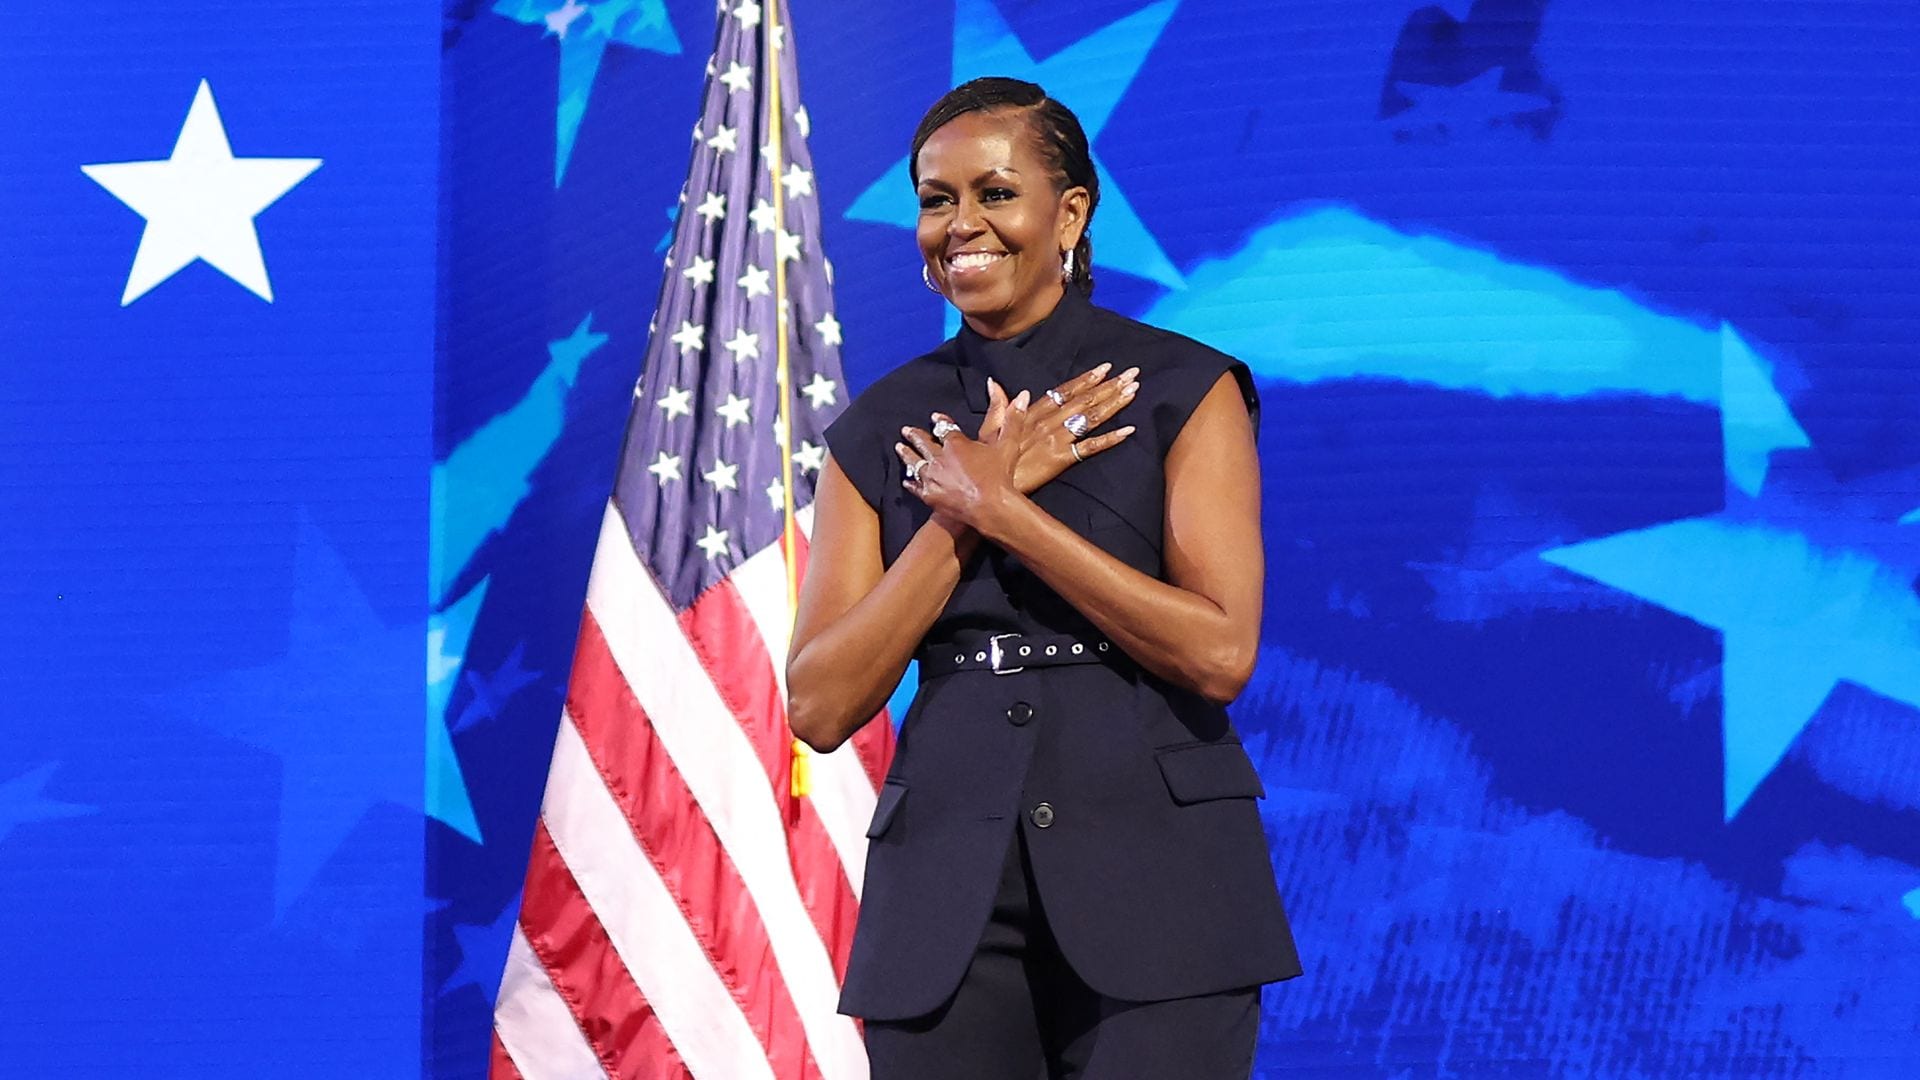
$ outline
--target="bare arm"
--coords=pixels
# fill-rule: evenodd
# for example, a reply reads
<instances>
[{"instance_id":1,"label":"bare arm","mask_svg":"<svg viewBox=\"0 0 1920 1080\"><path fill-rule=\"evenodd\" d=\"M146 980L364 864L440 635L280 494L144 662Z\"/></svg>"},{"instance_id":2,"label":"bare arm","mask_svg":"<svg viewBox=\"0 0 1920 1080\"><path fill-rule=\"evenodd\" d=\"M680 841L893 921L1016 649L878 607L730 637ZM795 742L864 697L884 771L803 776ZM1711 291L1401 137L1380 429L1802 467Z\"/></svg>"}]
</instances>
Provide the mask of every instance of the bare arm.
<instances>
[{"instance_id":1,"label":"bare arm","mask_svg":"<svg viewBox=\"0 0 1920 1080\"><path fill-rule=\"evenodd\" d=\"M1164 557L1167 581L1157 580L1130 567L1071 530L997 475L981 444L950 440L940 456L948 468L929 470L920 494L939 512L972 525L986 539L1012 553L1148 671L1220 703L1233 700L1251 677L1258 645L1264 568L1260 538L1258 461L1251 424L1232 373L1218 380L1183 427L1167 457Z\"/></svg>"},{"instance_id":2,"label":"bare arm","mask_svg":"<svg viewBox=\"0 0 1920 1080\"><path fill-rule=\"evenodd\" d=\"M787 668L789 725L795 735L817 751L831 752L876 714L898 682L919 643L958 583L964 562L979 543L973 530L936 515L917 532L895 563L883 573L878 516L830 457L817 492L810 560L800 597Z\"/></svg>"}]
</instances>

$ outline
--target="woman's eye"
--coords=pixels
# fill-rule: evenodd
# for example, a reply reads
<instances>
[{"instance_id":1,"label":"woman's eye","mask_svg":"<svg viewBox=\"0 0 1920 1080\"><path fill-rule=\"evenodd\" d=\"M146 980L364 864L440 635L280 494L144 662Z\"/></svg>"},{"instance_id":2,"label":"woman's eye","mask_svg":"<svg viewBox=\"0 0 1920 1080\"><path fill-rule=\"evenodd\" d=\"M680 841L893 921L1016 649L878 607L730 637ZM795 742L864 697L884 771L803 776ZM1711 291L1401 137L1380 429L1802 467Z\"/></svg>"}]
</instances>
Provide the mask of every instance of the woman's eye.
<instances>
[{"instance_id":1,"label":"woman's eye","mask_svg":"<svg viewBox=\"0 0 1920 1080\"><path fill-rule=\"evenodd\" d=\"M983 199L988 202L1003 201L1014 197L1014 193L1010 189L1000 188L991 188L983 192Z\"/></svg>"},{"instance_id":2,"label":"woman's eye","mask_svg":"<svg viewBox=\"0 0 1920 1080\"><path fill-rule=\"evenodd\" d=\"M924 210L937 208L948 201L946 196L937 194L929 194L921 197L919 202L920 208Z\"/></svg>"}]
</instances>

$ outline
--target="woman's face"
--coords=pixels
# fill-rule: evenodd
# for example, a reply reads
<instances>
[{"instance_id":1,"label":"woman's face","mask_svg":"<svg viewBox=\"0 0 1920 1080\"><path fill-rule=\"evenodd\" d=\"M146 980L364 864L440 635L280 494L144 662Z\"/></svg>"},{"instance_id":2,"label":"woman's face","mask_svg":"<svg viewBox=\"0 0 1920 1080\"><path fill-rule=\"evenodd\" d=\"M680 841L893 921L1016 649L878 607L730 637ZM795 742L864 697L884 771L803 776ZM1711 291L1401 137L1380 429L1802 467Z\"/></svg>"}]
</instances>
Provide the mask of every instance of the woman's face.
<instances>
[{"instance_id":1,"label":"woman's face","mask_svg":"<svg viewBox=\"0 0 1920 1080\"><path fill-rule=\"evenodd\" d=\"M1062 296L1062 256L1077 244L1085 223L1088 194L1081 186L1056 193L1053 178L1037 150L1026 118L1016 111L966 113L936 130L922 146L917 159L919 212L917 238L931 278L976 332L991 338L1009 338L1046 318Z\"/></svg>"}]
</instances>

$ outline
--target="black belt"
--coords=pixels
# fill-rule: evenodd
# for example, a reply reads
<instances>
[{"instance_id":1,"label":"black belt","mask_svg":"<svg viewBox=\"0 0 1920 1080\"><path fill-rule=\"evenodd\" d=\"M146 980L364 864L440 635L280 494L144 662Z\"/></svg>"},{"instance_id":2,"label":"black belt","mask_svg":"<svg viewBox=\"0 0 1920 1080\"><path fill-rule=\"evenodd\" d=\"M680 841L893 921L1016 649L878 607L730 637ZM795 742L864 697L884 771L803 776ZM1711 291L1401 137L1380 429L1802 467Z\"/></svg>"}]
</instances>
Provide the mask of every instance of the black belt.
<instances>
[{"instance_id":1,"label":"black belt","mask_svg":"<svg viewBox=\"0 0 1920 1080\"><path fill-rule=\"evenodd\" d=\"M1010 674L1027 668L1079 664L1114 663L1125 655L1105 639L1082 640L1068 635L1025 635L1008 632L971 642L953 642L929 645L921 649L917 656L920 666L919 679L925 680L959 672L986 671L996 674Z\"/></svg>"}]
</instances>

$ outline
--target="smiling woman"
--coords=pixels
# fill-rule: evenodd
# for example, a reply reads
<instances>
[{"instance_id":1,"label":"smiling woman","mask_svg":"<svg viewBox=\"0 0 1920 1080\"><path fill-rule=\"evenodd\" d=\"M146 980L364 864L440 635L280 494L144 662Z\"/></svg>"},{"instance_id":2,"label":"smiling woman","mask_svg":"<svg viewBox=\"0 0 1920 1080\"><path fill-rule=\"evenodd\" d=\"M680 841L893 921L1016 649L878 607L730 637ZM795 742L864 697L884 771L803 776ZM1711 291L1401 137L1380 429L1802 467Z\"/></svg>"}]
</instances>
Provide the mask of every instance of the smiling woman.
<instances>
[{"instance_id":1,"label":"smiling woman","mask_svg":"<svg viewBox=\"0 0 1920 1080\"><path fill-rule=\"evenodd\" d=\"M839 745L876 713L913 659L921 676L870 830L865 890L840 1008L862 1018L875 1080L993 1077L1247 1077L1253 1060L1261 984L1300 974L1255 805L1263 788L1224 710L1252 675L1263 595L1254 394L1248 369L1230 356L1092 306L1089 227L1100 193L1083 131L1071 112L1029 82L983 78L951 91L922 120L911 156L924 280L962 313L959 335L875 382L828 430L811 551L788 661L789 719L796 736L823 752Z\"/></svg>"}]
</instances>

